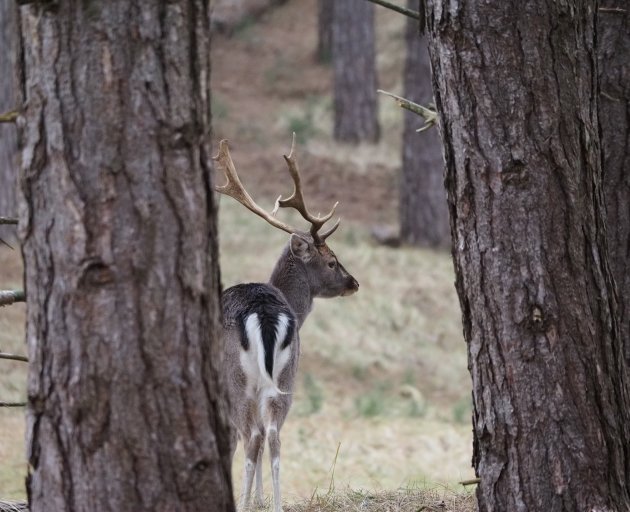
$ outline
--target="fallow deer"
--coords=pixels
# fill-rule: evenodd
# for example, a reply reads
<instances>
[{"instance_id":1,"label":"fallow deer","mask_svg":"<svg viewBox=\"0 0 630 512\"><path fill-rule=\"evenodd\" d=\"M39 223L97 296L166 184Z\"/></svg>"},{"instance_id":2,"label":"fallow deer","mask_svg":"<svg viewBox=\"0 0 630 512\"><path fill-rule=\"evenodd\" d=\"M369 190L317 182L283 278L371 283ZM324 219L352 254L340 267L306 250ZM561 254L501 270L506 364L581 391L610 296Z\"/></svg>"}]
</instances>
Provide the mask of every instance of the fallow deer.
<instances>
[{"instance_id":1,"label":"fallow deer","mask_svg":"<svg viewBox=\"0 0 630 512\"><path fill-rule=\"evenodd\" d=\"M293 194L287 199L277 198L273 212L267 212L255 203L240 181L225 140L220 142L218 155L214 158L226 172L227 184L215 187L216 191L230 196L272 225L290 234L290 238L275 266L268 283L253 283L236 285L224 291L222 298L225 357L225 369L231 406L231 419L238 437L243 441L245 452L245 464L240 504L240 510L249 509L254 475L256 479L255 506L261 506L263 502L262 483L262 459L265 437L269 445L272 475L274 512L282 512L279 475L280 465L280 431L291 405L300 349L299 331L311 309L314 297L334 297L351 295L358 290L359 284L345 269L325 241L339 227L339 221L328 231L319 233L324 224L332 218L337 204L332 209L329 214L322 217L312 215L305 206L297 162L294 155L295 136L290 154L284 157L294 184ZM275 215L279 207L295 208L311 226L309 232L299 230L277 219ZM233 437L232 455L236 447L236 436Z\"/></svg>"}]
</instances>

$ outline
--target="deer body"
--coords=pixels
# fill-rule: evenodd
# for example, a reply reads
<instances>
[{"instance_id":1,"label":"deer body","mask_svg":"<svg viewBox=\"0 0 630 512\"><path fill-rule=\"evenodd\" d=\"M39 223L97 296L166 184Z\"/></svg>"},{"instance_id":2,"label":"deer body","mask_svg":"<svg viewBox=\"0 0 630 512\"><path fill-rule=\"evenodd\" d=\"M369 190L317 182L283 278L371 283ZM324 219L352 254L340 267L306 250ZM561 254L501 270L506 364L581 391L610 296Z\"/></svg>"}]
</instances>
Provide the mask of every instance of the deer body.
<instances>
[{"instance_id":1,"label":"deer body","mask_svg":"<svg viewBox=\"0 0 630 512\"><path fill-rule=\"evenodd\" d=\"M299 175L292 151L286 159L295 185L294 194L286 200L277 199L276 206L296 208L312 226L310 233L305 233L280 222L255 204L240 182L228 151L226 142L222 140L216 160L223 164L229 182L216 190L232 196L252 211L277 227L291 233L290 240L274 267L269 283L254 283L237 285L225 290L222 296L225 359L224 366L231 406L231 417L236 433L243 443L245 452L245 464L240 505L241 511L249 508L254 475L256 479L255 505L259 506L263 504L262 481L262 459L265 439L269 446L272 473L274 512L281 512L280 479L280 431L290 408L300 352L299 330L312 308L314 297L327 298L350 295L358 290L359 284L343 267L324 240L336 230L338 223L325 234L317 233L323 224L333 216L334 208L326 217L313 217L306 209L302 195ZM232 454L236 447L236 436L233 437Z\"/></svg>"},{"instance_id":2,"label":"deer body","mask_svg":"<svg viewBox=\"0 0 630 512\"><path fill-rule=\"evenodd\" d=\"M222 298L225 354L225 371L228 378L228 389L231 405L231 419L245 450L245 462L240 509L248 508L254 476L256 474L256 505L262 505L262 457L265 439L269 442L274 490L274 500L280 501L279 472L280 450L279 433L290 407L299 354L299 340L296 317L279 290L267 284L251 283L232 287L225 291ZM232 449L233 454L237 445L234 437Z\"/></svg>"}]
</instances>

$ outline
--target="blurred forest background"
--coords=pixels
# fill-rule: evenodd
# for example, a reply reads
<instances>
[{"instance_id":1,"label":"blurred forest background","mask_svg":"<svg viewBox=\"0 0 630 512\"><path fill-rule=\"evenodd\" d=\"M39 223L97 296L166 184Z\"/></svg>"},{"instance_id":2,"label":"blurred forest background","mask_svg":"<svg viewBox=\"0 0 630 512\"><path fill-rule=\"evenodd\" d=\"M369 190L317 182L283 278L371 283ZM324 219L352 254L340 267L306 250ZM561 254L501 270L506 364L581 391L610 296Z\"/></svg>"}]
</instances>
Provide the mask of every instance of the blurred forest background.
<instances>
[{"instance_id":1,"label":"blurred forest background","mask_svg":"<svg viewBox=\"0 0 630 512\"><path fill-rule=\"evenodd\" d=\"M407 46L421 41L405 17L359 0L347 3L350 8L364 8L373 19L375 75L371 84L377 124L369 133L345 136L335 120L335 66L328 47L323 48L317 10L332 9L333 1L241 2L216 2L212 51L212 99L213 147L221 138L229 139L236 166L245 185L258 203L271 209L276 196L290 192L283 156L289 151L293 131L297 138L297 153L308 199L314 210L327 211L337 199L343 224L330 243L342 262L360 282L360 293L346 300L319 301L302 332L303 345L295 403L283 430L282 487L286 502L310 497L314 491L335 488L373 489L424 486L455 487L457 481L471 477L471 389L450 256L445 248L447 231L444 193L441 188L441 159L436 130L418 135L421 119L404 113L391 99L375 93L376 87L428 103L431 93L405 88L405 77L418 84L418 72L429 88L428 63L408 63ZM220 244L223 287L246 281L266 281L287 237L227 198L220 198ZM2 408L0 414L0 497L24 498L24 423L22 410ZM0 351L24 354L24 305L13 305L0 313ZM19 401L25 398L26 366L18 362L2 361L0 400ZM22 288L21 251L0 248L0 282L3 288ZM437 166L432 183L414 193L403 173L419 173L412 165ZM433 199L437 205L432 222L406 218L404 212L419 212L413 201L428 205ZM238 490L242 461L240 448L234 465L234 480ZM406 162L417 153L434 162ZM1 234L10 243L14 242L9 228ZM405 210L400 200L410 202Z\"/></svg>"}]
</instances>

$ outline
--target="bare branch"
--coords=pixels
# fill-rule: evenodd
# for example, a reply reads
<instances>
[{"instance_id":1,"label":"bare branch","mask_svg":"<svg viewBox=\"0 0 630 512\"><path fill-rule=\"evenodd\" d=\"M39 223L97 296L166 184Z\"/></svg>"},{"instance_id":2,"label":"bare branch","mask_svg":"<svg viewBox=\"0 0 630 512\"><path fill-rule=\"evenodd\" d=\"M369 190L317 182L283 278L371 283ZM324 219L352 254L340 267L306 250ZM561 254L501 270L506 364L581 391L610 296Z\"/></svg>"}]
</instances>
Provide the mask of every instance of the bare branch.
<instances>
[{"instance_id":1,"label":"bare branch","mask_svg":"<svg viewBox=\"0 0 630 512\"><path fill-rule=\"evenodd\" d=\"M419 12L394 4L385 0L367 0L373 3L377 4L406 16L417 20L421 20L421 16Z\"/></svg>"},{"instance_id":2,"label":"bare branch","mask_svg":"<svg viewBox=\"0 0 630 512\"><path fill-rule=\"evenodd\" d=\"M604 7L600 7L597 11L604 13L609 13L622 14L626 12L626 9L620 8L616 8L612 7L608 8Z\"/></svg>"},{"instance_id":3,"label":"bare branch","mask_svg":"<svg viewBox=\"0 0 630 512\"><path fill-rule=\"evenodd\" d=\"M25 302L26 299L24 291L20 290L0 290L0 306L5 306L10 305L16 302Z\"/></svg>"},{"instance_id":4,"label":"bare branch","mask_svg":"<svg viewBox=\"0 0 630 512\"><path fill-rule=\"evenodd\" d=\"M7 217L1 217L0 215L0 225L16 225L18 224L18 220L17 218ZM0 237L0 244L6 245L8 247L12 249L14 248L8 243L2 239Z\"/></svg>"},{"instance_id":5,"label":"bare branch","mask_svg":"<svg viewBox=\"0 0 630 512\"><path fill-rule=\"evenodd\" d=\"M0 244L2 244L8 247L13 250L14 248L7 242L1 238L0 239Z\"/></svg>"},{"instance_id":6,"label":"bare branch","mask_svg":"<svg viewBox=\"0 0 630 512\"><path fill-rule=\"evenodd\" d=\"M6 402L0 401L0 407L23 407L27 405L27 403L25 402Z\"/></svg>"},{"instance_id":7,"label":"bare branch","mask_svg":"<svg viewBox=\"0 0 630 512\"><path fill-rule=\"evenodd\" d=\"M379 89L377 92L393 98L395 99L399 106L416 114L424 118L425 122L424 126L423 126L416 131L420 133L427 130L436 125L439 117L436 111L418 104L389 92L385 91Z\"/></svg>"},{"instance_id":8,"label":"bare branch","mask_svg":"<svg viewBox=\"0 0 630 512\"><path fill-rule=\"evenodd\" d=\"M11 111L4 113L0 114L0 123L15 123L18 117L18 112L16 111Z\"/></svg>"},{"instance_id":9,"label":"bare branch","mask_svg":"<svg viewBox=\"0 0 630 512\"><path fill-rule=\"evenodd\" d=\"M459 482L460 484L465 486L469 485L478 484L482 481L481 480L480 478L472 478L474 479L464 480Z\"/></svg>"},{"instance_id":10,"label":"bare branch","mask_svg":"<svg viewBox=\"0 0 630 512\"><path fill-rule=\"evenodd\" d=\"M19 355L0 352L0 359L11 360L19 361L24 362L28 362L28 358L24 356Z\"/></svg>"}]
</instances>

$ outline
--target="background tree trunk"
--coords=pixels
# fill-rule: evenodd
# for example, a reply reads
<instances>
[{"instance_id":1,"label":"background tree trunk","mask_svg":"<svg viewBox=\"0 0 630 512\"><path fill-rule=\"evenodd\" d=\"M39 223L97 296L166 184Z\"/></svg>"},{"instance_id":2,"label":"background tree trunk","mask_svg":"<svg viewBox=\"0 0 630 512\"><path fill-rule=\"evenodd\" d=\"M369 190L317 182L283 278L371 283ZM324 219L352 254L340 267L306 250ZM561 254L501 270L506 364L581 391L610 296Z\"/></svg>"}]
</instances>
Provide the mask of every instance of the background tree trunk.
<instances>
[{"instance_id":1,"label":"background tree trunk","mask_svg":"<svg viewBox=\"0 0 630 512\"><path fill-rule=\"evenodd\" d=\"M235 31L255 21L270 10L274 9L286 2L288 0L213 0L211 12L211 29L212 33L223 33L229 35L233 35Z\"/></svg>"},{"instance_id":2,"label":"background tree trunk","mask_svg":"<svg viewBox=\"0 0 630 512\"><path fill-rule=\"evenodd\" d=\"M600 77L600 119L603 161L603 178L607 217L607 229L611 268L617 285L619 306L619 322L621 334L625 347L626 362L630 365L630 168L630 15L627 2L606 0L601 3L602 8L625 8L625 12L600 11L598 18L598 50Z\"/></svg>"},{"instance_id":3,"label":"background tree trunk","mask_svg":"<svg viewBox=\"0 0 630 512\"><path fill-rule=\"evenodd\" d=\"M316 56L319 63L327 63L331 61L332 51L332 25L334 0L318 0L318 43Z\"/></svg>"},{"instance_id":4,"label":"background tree trunk","mask_svg":"<svg viewBox=\"0 0 630 512\"><path fill-rule=\"evenodd\" d=\"M216 215L210 171L209 4L201 0L166 2L117 1L80 3L61 0L52 4L35 4L22 8L22 31L25 50L25 83L27 99L20 235L22 239L28 301L27 339L30 362L28 386L28 491L31 511L233 511L227 407L219 376L221 353Z\"/></svg>"},{"instance_id":5,"label":"background tree trunk","mask_svg":"<svg viewBox=\"0 0 630 512\"><path fill-rule=\"evenodd\" d=\"M401 238L405 243L421 246L444 246L449 242L448 216L443 179L443 169L444 165L439 131L434 129L421 133L415 132L422 124L422 120L417 115L405 110L402 156L402 166L399 186ZM404 97L412 101L425 105L433 102L431 79L431 70L427 47L426 37L420 35L417 21L409 18L407 22L406 34L407 52L404 75ZM408 8L417 9L418 0L409 0Z\"/></svg>"},{"instance_id":6,"label":"background tree trunk","mask_svg":"<svg viewBox=\"0 0 630 512\"><path fill-rule=\"evenodd\" d=\"M374 12L373 5L363 0L345 0L343 1L333 1L333 30L334 105L334 138L340 141L355 143L364 141L373 142L378 141L380 134L378 119L377 82L375 63Z\"/></svg>"},{"instance_id":7,"label":"background tree trunk","mask_svg":"<svg viewBox=\"0 0 630 512\"><path fill-rule=\"evenodd\" d=\"M18 56L19 38L19 27L17 3L13 1L0 1L0 113L14 110L20 107L16 60ZM0 123L0 215L7 216L17 216L17 202L16 198L17 188L17 133L16 126L11 123ZM8 241L15 238L15 228L11 226L0 226L0 239Z\"/></svg>"},{"instance_id":8,"label":"background tree trunk","mask_svg":"<svg viewBox=\"0 0 630 512\"><path fill-rule=\"evenodd\" d=\"M476 491L481 511L526 511L629 510L630 458L628 371L622 356L611 275L606 249L597 111L596 50L594 46L596 3L587 1L522 3L515 0L482 4L471 1L447 4L430 0L427 13L436 104L440 114L445 153L454 260L473 385L474 465L482 481Z\"/></svg>"}]
</instances>

